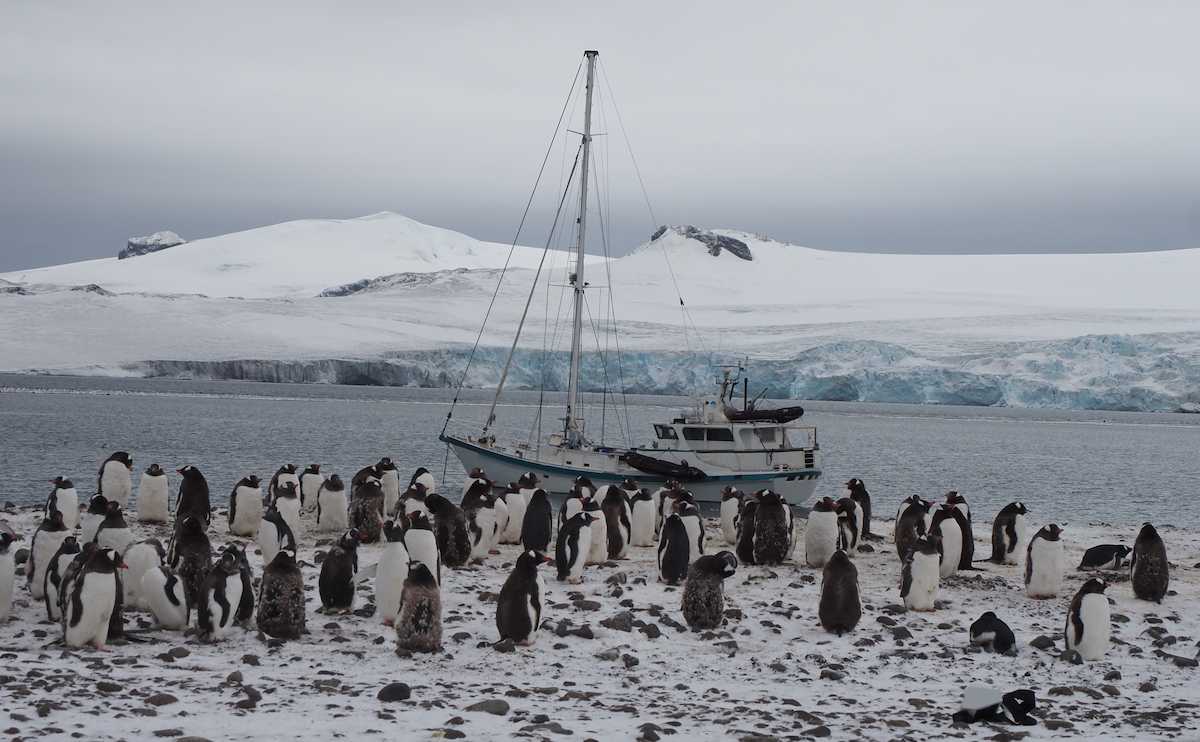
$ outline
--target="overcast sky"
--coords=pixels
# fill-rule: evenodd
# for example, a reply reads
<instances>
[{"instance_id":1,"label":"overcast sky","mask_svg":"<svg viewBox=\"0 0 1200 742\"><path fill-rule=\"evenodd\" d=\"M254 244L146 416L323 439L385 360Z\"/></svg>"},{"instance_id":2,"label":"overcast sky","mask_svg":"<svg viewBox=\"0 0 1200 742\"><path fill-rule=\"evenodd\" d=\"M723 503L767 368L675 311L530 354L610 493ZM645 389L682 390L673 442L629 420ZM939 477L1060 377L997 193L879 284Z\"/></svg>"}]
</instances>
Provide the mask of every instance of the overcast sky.
<instances>
[{"instance_id":1,"label":"overcast sky","mask_svg":"<svg viewBox=\"0 0 1200 742\"><path fill-rule=\"evenodd\" d=\"M1100 251L1200 247L1200 3L666 3L281 3L272 11L257 3L53 2L2 0L0 9L0 271L116 254L129 236L170 228L191 239L297 218L356 216L387 209L498 242L510 240L583 48L598 48L659 222L745 229L817 248L897 252ZM608 99L602 141L610 154L614 245L622 252L646 238L652 229ZM529 245L544 240L544 230L522 238ZM550 182L556 189L560 161L555 159Z\"/></svg>"}]
</instances>

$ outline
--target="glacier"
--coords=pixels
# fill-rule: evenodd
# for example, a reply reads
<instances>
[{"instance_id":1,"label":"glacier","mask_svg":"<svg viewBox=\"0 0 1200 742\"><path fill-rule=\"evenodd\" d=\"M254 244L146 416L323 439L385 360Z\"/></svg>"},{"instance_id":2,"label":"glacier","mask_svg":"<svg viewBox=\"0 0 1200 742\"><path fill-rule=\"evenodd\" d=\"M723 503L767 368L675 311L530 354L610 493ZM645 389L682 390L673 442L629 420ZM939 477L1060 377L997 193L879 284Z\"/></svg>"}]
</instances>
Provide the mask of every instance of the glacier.
<instances>
[{"instance_id":1,"label":"glacier","mask_svg":"<svg viewBox=\"0 0 1200 742\"><path fill-rule=\"evenodd\" d=\"M687 226L658 228L648 242L624 257L588 259L589 309L583 384L589 390L620 387L631 393L687 394L711 385L714 366L749 359L753 384L775 398L1148 411L1200 410L1200 294L1190 285L1200 266L1200 250L1094 255L903 255L831 252L779 242L759 234ZM104 259L0 274L0 371L440 387L456 385L494 292L497 299L466 382L471 387L495 387L542 251L477 240L388 212L355 219L299 221L194 241L132 259ZM508 382L514 388L565 388L567 332L557 318L570 257L552 250L532 295L530 315ZM609 331L619 327L620 367ZM513 261L496 287L511 248Z\"/></svg>"}]
</instances>

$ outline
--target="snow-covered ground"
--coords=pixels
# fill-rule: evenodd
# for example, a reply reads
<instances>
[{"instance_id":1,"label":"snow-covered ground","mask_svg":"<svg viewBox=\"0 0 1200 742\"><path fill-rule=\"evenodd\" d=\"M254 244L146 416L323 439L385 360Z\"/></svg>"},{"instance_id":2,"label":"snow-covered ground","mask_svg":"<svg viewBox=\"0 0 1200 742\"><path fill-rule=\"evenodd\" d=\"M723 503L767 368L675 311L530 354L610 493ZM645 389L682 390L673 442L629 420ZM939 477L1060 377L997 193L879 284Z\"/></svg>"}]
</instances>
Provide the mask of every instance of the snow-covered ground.
<instances>
[{"instance_id":1,"label":"snow-covered ground","mask_svg":"<svg viewBox=\"0 0 1200 742\"><path fill-rule=\"evenodd\" d=\"M216 645L152 628L146 614L127 614L132 641L103 653L58 647L58 630L20 587L12 618L0 627L5 734L14 737L137 739L190 736L213 739L365 738L410 738L659 739L794 738L877 739L958 737L1009 739L994 734L1028 732L1031 738L1186 739L1194 735L1200 710L1194 658L1200 623L1195 607L1200 599L1200 533L1161 526L1172 564L1172 594L1160 605L1134 600L1124 574L1110 574L1114 644L1103 661L1074 665L1058 659L1067 604L1086 575L1069 570L1061 596L1047 601L1025 598L1020 567L995 567L945 580L935 613L905 614L898 604L899 563L890 540L890 524L877 521L874 528L889 538L856 558L865 612L856 630L839 638L822 631L816 617L821 573L789 562L779 568L742 567L726 583L726 621L719 631L700 634L684 629L679 590L657 584L653 549L633 549L630 559L587 568L582 586L557 584L547 568L547 628L532 647L505 654L495 650L495 598L517 552L509 545L482 565L444 573L444 653L397 657L393 636L373 614L373 586L368 579L359 591L359 614L328 616L317 614L316 567L305 568L309 634L297 642L269 642L251 630ZM1039 726L954 728L950 718L968 684L1035 690ZM1017 633L1017 657L981 653L968 647L968 625L987 609L995 611ZM1068 566L1077 564L1084 547L1107 542L1132 543L1137 527L1079 522L1065 525ZM383 704L375 695L390 681L411 686L410 700ZM8 510L3 516L28 539L36 523L33 512ZM306 537L300 555L311 564L327 545ZM381 550L375 546L360 549L363 570L370 571ZM976 554L989 552L986 527L976 524ZM226 542L221 514L214 518L214 545ZM719 550L719 529L710 521L707 549ZM167 536L165 528L138 528L139 535ZM501 714L467 709L488 700ZM1055 640L1050 650L1030 646L1040 636ZM890 513L897 503L876 501L876 512ZM260 558L251 553L251 564L260 575Z\"/></svg>"},{"instance_id":2,"label":"snow-covered ground","mask_svg":"<svg viewBox=\"0 0 1200 742\"><path fill-rule=\"evenodd\" d=\"M635 354L629 364L642 370L639 391L684 391L712 354L724 360L746 354L765 365L775 395L807 398L1153 410L1172 410L1200 405L1200 295L1191 284L1200 267L1200 250L1096 255L888 255L821 251L728 230L692 233L674 227L626 257L589 263L589 325L607 327L604 305L611 294L623 351ZM386 383L456 377L491 299L508 247L423 225L391 213L349 220L294 222L193 242L129 260L106 259L0 275L0 370L344 381L332 365L354 365L353 375ZM528 357L518 364L519 383L538 383L542 347L563 351L570 342L560 314L567 257L552 251L521 344ZM526 301L540 250L518 247L482 340L488 349L506 349ZM740 242L753 259L709 247L701 239L731 238ZM478 385L494 384L499 373L492 363L471 379ZM588 334L589 352L613 347L603 333ZM404 368L393 375L363 369L380 362ZM688 363L675 354L684 350L704 351ZM690 311L685 324L678 300L681 293Z\"/></svg>"}]
</instances>

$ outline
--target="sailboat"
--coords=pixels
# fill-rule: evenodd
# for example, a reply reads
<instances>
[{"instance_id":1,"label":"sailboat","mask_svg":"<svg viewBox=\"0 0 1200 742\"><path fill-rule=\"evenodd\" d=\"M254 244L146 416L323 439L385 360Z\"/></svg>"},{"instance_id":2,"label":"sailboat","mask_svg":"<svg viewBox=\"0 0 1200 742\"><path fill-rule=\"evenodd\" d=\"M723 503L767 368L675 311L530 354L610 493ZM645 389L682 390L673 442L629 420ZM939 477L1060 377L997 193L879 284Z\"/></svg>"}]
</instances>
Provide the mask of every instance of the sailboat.
<instances>
[{"instance_id":1,"label":"sailboat","mask_svg":"<svg viewBox=\"0 0 1200 742\"><path fill-rule=\"evenodd\" d=\"M645 446L614 447L593 442L587 437L581 409L580 377L583 353L583 326L585 307L585 244L588 210L589 161L591 156L593 92L598 51L584 51L586 66L586 99L578 165L579 204L573 269L567 283L572 292L572 339L563 425L542 441L505 441L488 432L496 416L495 400L479 435L448 432L451 411L439 439L451 449L467 471L482 470L496 484L515 482L527 473L533 473L549 494L567 494L579 477L585 477L597 487L631 481L652 490L674 482L692 492L698 502L719 502L726 487L751 492L770 488L797 505L810 499L821 475L816 427L796 425L804 410L798 407L760 409L748 400L748 383L744 367L726 368L710 394L700 395L691 407L653 425L653 436ZM495 397L498 401L517 342L515 338ZM740 382L743 391L740 411L733 399Z\"/></svg>"}]
</instances>

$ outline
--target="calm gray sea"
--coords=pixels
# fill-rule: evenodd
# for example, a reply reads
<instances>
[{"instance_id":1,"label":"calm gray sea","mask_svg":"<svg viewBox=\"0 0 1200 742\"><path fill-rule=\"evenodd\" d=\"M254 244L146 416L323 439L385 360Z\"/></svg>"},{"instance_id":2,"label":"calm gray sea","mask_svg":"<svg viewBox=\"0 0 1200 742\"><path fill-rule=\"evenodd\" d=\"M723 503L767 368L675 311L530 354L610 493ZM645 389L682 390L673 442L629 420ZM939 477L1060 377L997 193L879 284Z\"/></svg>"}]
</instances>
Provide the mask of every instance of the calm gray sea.
<instances>
[{"instance_id":1,"label":"calm gray sea","mask_svg":"<svg viewBox=\"0 0 1200 742\"><path fill-rule=\"evenodd\" d=\"M394 458L405 475L419 465L441 474L447 451L437 440L454 392L443 390L350 386L0 375L0 502L40 503L49 491L48 480L61 473L74 479L82 497L93 493L99 464L113 450L131 451L137 473L154 461L171 471L190 462L207 475L215 502L222 502L240 477L254 472L266 480L282 463L322 463L322 470L348 475L386 454ZM986 521L1005 503L1021 499L1032 509L1032 522L1091 523L1200 525L1200 507L1194 498L1200 481L1200 415L1093 412L813 402L802 422L818 427L824 476L817 494L836 495L847 478L857 476L867 482L878 516L893 515L900 499L914 493L937 498L950 488L961 491ZM606 441L620 443L627 421L636 443L648 441L651 421L665 418L687 403L687 399L640 396L602 406L597 395L587 411L589 432L596 437L603 419ZM507 392L498 413L498 430L527 437L536 428L537 392ZM464 391L454 415L454 426L479 427L492 396L490 392ZM463 471L451 455L446 481L460 483ZM561 408L549 406L543 430L553 428Z\"/></svg>"}]
</instances>

